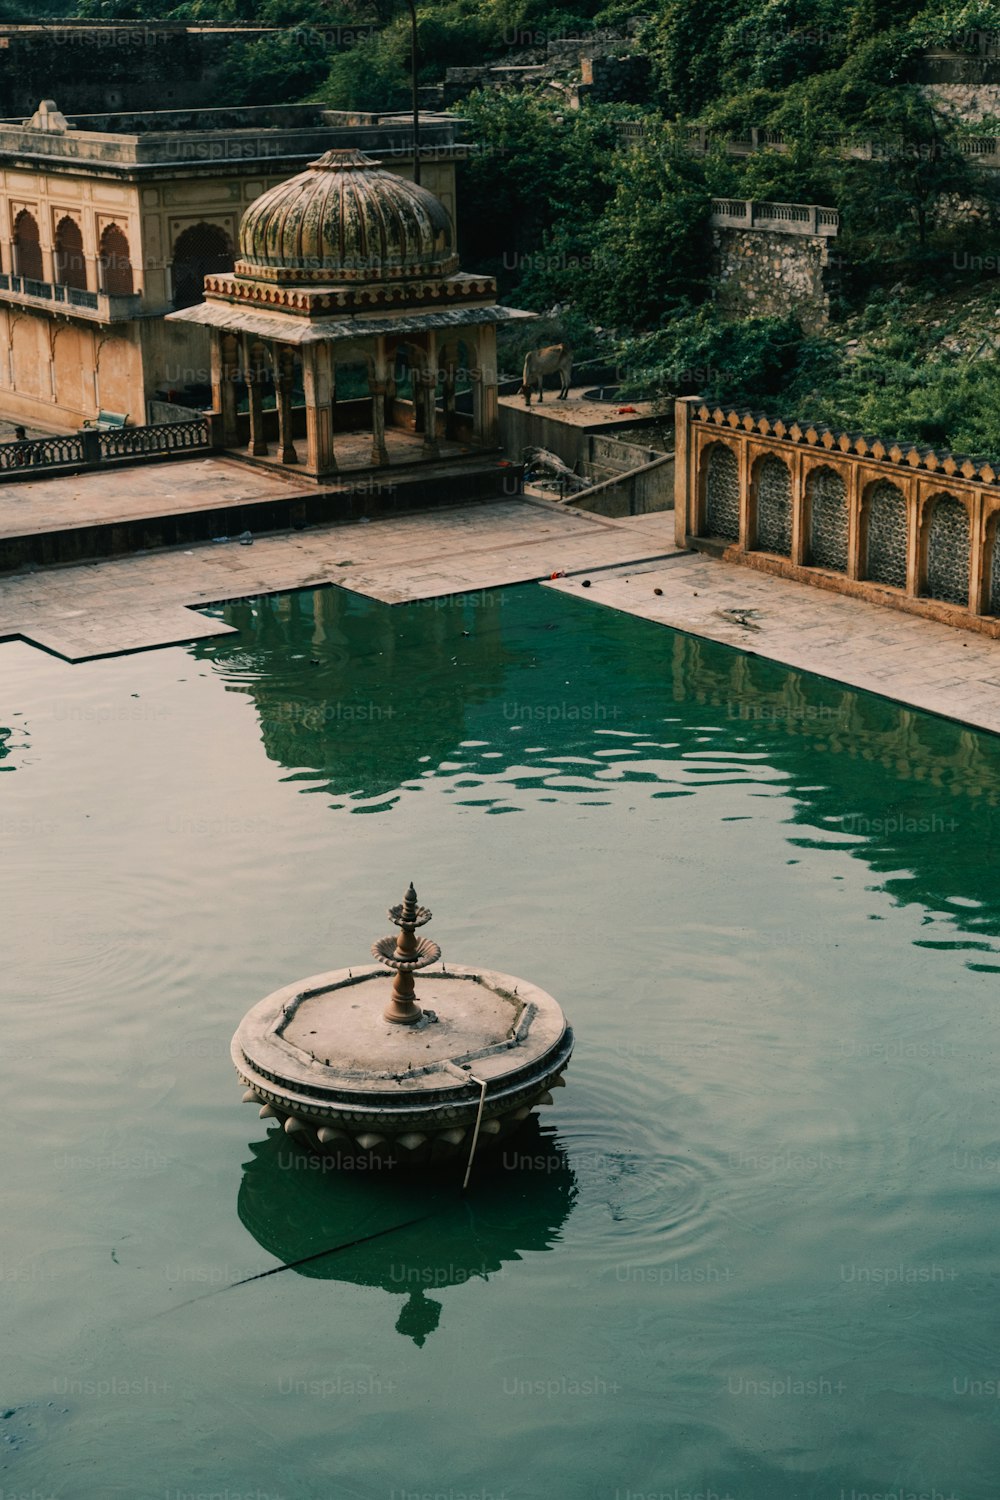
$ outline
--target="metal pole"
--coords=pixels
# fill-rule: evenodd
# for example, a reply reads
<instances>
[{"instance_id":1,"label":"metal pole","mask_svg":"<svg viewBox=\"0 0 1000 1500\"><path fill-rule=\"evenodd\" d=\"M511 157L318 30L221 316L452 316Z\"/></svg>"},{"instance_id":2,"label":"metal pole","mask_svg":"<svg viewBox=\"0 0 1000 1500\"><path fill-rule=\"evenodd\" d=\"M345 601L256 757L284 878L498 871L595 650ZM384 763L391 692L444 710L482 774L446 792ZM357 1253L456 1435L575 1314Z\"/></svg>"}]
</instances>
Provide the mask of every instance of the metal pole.
<instances>
[{"instance_id":1,"label":"metal pole","mask_svg":"<svg viewBox=\"0 0 1000 1500\"><path fill-rule=\"evenodd\" d=\"M414 183L420 186L421 180L419 121L418 77L417 64L417 25L416 0L407 0L411 18L411 74L414 160Z\"/></svg>"}]
</instances>

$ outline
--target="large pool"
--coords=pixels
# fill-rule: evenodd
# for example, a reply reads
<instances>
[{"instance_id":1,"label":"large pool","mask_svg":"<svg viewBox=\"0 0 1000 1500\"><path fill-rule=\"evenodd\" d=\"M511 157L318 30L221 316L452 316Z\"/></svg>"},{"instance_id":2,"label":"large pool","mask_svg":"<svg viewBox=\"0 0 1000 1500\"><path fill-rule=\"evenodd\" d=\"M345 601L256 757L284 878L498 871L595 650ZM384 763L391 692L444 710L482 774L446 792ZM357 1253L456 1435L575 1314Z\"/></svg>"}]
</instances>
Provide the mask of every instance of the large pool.
<instances>
[{"instance_id":1,"label":"large pool","mask_svg":"<svg viewBox=\"0 0 1000 1500\"><path fill-rule=\"evenodd\" d=\"M993 865L1000 832L1000 741L536 586L390 609L334 588L241 602L221 610L241 633L202 644L70 666L20 643L0 646L0 820L4 836L4 1229L0 1279L5 1331L0 1500L172 1500L212 1494L218 1500L501 1500L859 1500L870 1495L996 1500L998 1462L997 1049L1000 900ZM429 906L444 957L526 975L560 998L578 1035L576 1055L554 1109L460 1199L456 1185L323 1172L242 1104L227 1045L244 1010L280 983L367 957L410 877ZM230 1284L310 1255L304 1265L236 1287Z\"/></svg>"}]
</instances>

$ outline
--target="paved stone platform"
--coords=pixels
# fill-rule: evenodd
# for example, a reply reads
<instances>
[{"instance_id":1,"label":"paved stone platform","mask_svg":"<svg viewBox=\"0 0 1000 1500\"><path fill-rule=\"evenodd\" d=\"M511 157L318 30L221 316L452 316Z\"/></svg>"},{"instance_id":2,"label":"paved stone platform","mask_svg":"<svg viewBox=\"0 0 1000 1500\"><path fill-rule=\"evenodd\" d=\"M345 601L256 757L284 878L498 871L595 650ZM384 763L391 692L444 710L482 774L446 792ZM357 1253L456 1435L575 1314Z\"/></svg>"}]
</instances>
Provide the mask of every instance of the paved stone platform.
<instances>
[{"instance_id":1,"label":"paved stone platform","mask_svg":"<svg viewBox=\"0 0 1000 1500\"><path fill-rule=\"evenodd\" d=\"M538 402L537 394L533 394L530 407L526 407L522 394L502 395L497 399L500 406L515 411L531 410L552 420L573 427L591 429L605 427L612 429L628 427L630 423L651 418L658 413L655 402L623 400L613 402L588 399L585 391L594 388L594 382L571 386L565 399L560 398L558 388L553 377L547 377L543 402Z\"/></svg>"},{"instance_id":2,"label":"paved stone platform","mask_svg":"<svg viewBox=\"0 0 1000 1500\"><path fill-rule=\"evenodd\" d=\"M593 569L662 557L673 552L673 517L662 513L619 521L571 512L551 502L517 498L397 516L390 519L325 526L261 537L246 547L235 541L130 555L118 559L0 576L0 639L22 638L72 662L229 633L230 627L196 612L199 604L332 583L390 604L547 578L554 570Z\"/></svg>"},{"instance_id":3,"label":"paved stone platform","mask_svg":"<svg viewBox=\"0 0 1000 1500\"><path fill-rule=\"evenodd\" d=\"M1000 733L1000 642L957 628L691 553L678 553L666 562L596 575L585 589L580 577L552 581L547 586L659 623L996 733Z\"/></svg>"},{"instance_id":4,"label":"paved stone platform","mask_svg":"<svg viewBox=\"0 0 1000 1500\"><path fill-rule=\"evenodd\" d=\"M303 480L221 456L104 468L73 475L54 473L35 479L6 483L0 486L0 538L88 525L117 523L150 515L184 514L196 503L199 509L224 509L236 503L282 497L302 492Z\"/></svg>"}]
</instances>

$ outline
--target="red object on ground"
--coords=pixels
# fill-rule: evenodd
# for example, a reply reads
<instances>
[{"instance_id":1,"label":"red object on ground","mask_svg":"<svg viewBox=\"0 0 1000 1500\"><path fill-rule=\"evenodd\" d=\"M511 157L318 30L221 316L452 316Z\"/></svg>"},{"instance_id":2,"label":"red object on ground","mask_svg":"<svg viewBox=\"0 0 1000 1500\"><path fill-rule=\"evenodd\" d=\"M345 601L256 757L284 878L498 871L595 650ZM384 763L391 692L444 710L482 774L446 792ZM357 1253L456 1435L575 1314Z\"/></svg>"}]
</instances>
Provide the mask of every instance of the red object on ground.
<instances>
[{"instance_id":1,"label":"red object on ground","mask_svg":"<svg viewBox=\"0 0 1000 1500\"><path fill-rule=\"evenodd\" d=\"M559 570L557 571L553 571L550 575L550 579L557 579L566 576L564 570Z\"/></svg>"},{"instance_id":2,"label":"red object on ground","mask_svg":"<svg viewBox=\"0 0 1000 1500\"><path fill-rule=\"evenodd\" d=\"M624 414L637 414L637 409L633 406L625 406L617 409L617 414L621 415Z\"/></svg>"}]
</instances>

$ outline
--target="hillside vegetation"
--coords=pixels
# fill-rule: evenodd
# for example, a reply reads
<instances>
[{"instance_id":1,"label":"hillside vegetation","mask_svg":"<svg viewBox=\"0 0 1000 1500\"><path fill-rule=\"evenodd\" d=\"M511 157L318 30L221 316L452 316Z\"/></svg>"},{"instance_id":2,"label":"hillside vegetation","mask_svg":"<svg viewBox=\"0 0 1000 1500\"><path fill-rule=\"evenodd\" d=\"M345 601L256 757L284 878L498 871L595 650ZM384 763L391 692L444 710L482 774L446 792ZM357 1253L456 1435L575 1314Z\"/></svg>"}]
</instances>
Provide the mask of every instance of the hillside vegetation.
<instances>
[{"instance_id":1,"label":"hillside vegetation","mask_svg":"<svg viewBox=\"0 0 1000 1500\"><path fill-rule=\"evenodd\" d=\"M554 314L550 324L584 354L606 353L622 366L624 383L637 394L697 392L913 439L1000 453L1000 397L994 281L1000 261L1000 184L960 149L967 127L940 114L917 81L917 61L929 46L974 50L1000 43L1000 3L898 0L673 0L548 3L544 0L441 0L418 5L419 81L435 84L449 67L544 54L545 41L633 24L627 46L651 58L650 97L634 105L570 108L541 90L472 92L459 106L482 150L462 171L462 248L466 263L496 273L505 298ZM287 32L247 44L234 61L222 103L313 98L339 109L400 109L410 101L410 17L399 0L79 0L74 13L97 18L228 18L281 24ZM710 298L707 222L713 195L832 204L840 211L841 288L828 334L806 337L793 318L725 321ZM722 135L759 127L781 134L788 147L735 158L717 147L701 158L687 148L692 123ZM334 56L301 43L309 25L375 21L375 36ZM639 147L621 148L615 123L629 117L644 119L649 130ZM875 141L883 147L877 161L849 157L844 143Z\"/></svg>"}]
</instances>

